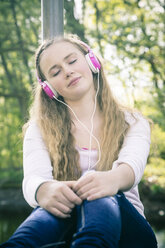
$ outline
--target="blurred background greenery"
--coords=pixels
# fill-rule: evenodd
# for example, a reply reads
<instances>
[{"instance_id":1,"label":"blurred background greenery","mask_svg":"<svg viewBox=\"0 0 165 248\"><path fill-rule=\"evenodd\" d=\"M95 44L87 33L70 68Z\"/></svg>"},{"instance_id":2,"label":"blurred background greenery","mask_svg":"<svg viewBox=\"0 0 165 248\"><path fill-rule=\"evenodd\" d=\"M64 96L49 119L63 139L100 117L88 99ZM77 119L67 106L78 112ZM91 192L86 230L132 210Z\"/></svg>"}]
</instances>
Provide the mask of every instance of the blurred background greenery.
<instances>
[{"instance_id":1,"label":"blurred background greenery","mask_svg":"<svg viewBox=\"0 0 165 248\"><path fill-rule=\"evenodd\" d=\"M138 109L145 115L153 121L151 150L149 155L148 162L140 187L141 197L145 206L146 215L149 220L157 229L165 228L165 76L164 71L165 59L165 36L164 32L165 24L165 5L164 0L85 0L64 0L64 31L68 33L72 33L76 34L90 45L96 54L100 56L103 61L110 86L114 92L117 99L128 106L134 107ZM23 176L22 169L22 125L28 120L28 110L32 100L32 96L33 84L36 83L34 56L36 49L41 41L41 11L40 0L30 0L26 1L12 0L0 0L0 141L0 190L20 188Z\"/></svg>"}]
</instances>

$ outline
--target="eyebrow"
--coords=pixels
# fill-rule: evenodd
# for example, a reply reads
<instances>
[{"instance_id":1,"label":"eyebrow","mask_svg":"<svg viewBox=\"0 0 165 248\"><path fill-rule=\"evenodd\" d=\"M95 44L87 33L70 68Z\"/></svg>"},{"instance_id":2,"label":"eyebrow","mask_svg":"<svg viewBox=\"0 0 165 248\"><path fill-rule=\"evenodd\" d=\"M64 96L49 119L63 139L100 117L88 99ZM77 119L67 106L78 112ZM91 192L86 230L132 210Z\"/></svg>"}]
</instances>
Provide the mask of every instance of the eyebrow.
<instances>
[{"instance_id":1,"label":"eyebrow","mask_svg":"<svg viewBox=\"0 0 165 248\"><path fill-rule=\"evenodd\" d=\"M66 56L65 56L63 60L67 60L70 56L75 55L77 54L74 52L72 53L71 53ZM52 70L58 66L55 64L48 70L48 74L50 74L51 70Z\"/></svg>"}]
</instances>

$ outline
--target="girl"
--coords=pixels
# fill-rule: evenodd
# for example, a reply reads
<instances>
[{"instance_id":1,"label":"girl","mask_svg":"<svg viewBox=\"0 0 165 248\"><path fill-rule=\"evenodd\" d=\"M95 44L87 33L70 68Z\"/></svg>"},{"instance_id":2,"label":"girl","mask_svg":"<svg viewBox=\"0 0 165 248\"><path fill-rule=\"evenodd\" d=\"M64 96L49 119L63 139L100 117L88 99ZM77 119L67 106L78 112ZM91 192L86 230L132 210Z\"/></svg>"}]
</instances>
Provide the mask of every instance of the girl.
<instances>
[{"instance_id":1,"label":"girl","mask_svg":"<svg viewBox=\"0 0 165 248\"><path fill-rule=\"evenodd\" d=\"M149 152L150 140L150 128L147 120L143 118L141 114L133 112L121 106L115 101L104 74L103 66L87 45L74 37L54 39L47 41L40 47L36 55L36 63L37 75L39 83L36 88L35 96L30 119L27 125L24 141L24 169L23 192L26 200L35 210L16 231L10 239L0 247L64 247L134 248L156 248L157 244L155 236L149 224L145 218L142 204L139 197L138 186L143 174Z\"/></svg>"}]
</instances>

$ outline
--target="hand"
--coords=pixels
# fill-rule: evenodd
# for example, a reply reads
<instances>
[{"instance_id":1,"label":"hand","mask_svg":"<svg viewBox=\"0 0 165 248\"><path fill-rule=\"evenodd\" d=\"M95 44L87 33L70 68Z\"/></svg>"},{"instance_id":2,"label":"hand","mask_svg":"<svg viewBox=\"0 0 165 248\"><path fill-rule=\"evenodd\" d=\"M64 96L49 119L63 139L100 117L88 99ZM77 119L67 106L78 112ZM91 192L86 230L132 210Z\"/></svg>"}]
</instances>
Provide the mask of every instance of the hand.
<instances>
[{"instance_id":1,"label":"hand","mask_svg":"<svg viewBox=\"0 0 165 248\"><path fill-rule=\"evenodd\" d=\"M73 189L76 193L82 200L86 199L90 201L91 200L93 200L107 196L111 196L116 195L119 189L119 186L117 178L116 172L111 170L112 171L98 171L90 172L81 177L74 185Z\"/></svg>"},{"instance_id":2,"label":"hand","mask_svg":"<svg viewBox=\"0 0 165 248\"><path fill-rule=\"evenodd\" d=\"M46 182L42 184L39 188L37 192L37 200L40 206L48 211L54 215L61 218L65 218L70 217L71 210L75 207L76 203L78 205L82 203L82 200L74 193L72 189L74 185L75 181L69 181L63 182L57 181L51 182L53 181L49 182Z\"/></svg>"}]
</instances>

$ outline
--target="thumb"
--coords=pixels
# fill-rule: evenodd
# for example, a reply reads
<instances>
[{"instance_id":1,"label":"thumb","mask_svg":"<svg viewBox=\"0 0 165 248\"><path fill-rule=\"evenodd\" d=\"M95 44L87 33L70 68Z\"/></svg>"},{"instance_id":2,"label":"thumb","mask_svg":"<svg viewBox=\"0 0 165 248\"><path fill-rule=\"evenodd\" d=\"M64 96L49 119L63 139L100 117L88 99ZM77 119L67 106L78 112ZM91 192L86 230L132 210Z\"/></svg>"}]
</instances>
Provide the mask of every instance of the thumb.
<instances>
[{"instance_id":1,"label":"thumb","mask_svg":"<svg viewBox=\"0 0 165 248\"><path fill-rule=\"evenodd\" d=\"M75 185L76 181L65 181L65 184L72 189L73 189L74 185Z\"/></svg>"}]
</instances>

